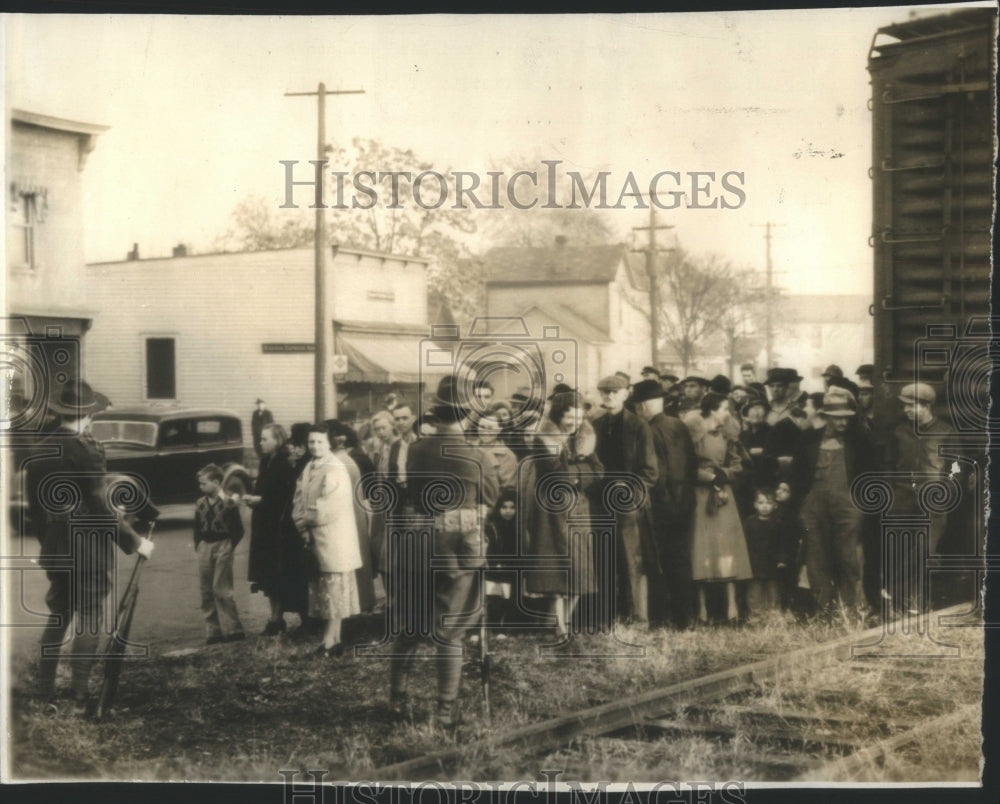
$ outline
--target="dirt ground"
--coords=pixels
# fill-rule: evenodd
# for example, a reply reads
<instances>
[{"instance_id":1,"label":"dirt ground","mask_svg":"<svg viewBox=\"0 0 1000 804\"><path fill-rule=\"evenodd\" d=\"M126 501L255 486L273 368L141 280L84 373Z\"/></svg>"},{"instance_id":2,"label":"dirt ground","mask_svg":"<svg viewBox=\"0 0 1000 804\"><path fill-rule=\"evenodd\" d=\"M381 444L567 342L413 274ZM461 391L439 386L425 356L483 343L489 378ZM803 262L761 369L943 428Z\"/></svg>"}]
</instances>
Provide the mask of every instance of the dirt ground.
<instances>
[{"instance_id":1,"label":"dirt ground","mask_svg":"<svg viewBox=\"0 0 1000 804\"><path fill-rule=\"evenodd\" d=\"M159 654L180 648L199 645L205 640L201 617L197 560L193 545L191 521L184 517L158 522L152 536L156 545L153 557L142 570L139 597L131 634L131 641L150 644ZM44 600L48 585L44 571L40 570L10 573L4 584L8 598L9 625L18 626L11 629L10 654L16 659L29 656L37 647L46 610ZM248 634L255 634L262 629L268 616L268 602L262 594L251 594L247 577L249 530L247 526L247 535L237 547L234 565L235 591L238 611ZM138 558L118 553L117 588L111 593L116 601L127 584ZM36 558L39 546L34 538L25 538L24 557ZM186 511L180 506L170 514L183 517ZM294 623L294 614L287 618Z\"/></svg>"}]
</instances>

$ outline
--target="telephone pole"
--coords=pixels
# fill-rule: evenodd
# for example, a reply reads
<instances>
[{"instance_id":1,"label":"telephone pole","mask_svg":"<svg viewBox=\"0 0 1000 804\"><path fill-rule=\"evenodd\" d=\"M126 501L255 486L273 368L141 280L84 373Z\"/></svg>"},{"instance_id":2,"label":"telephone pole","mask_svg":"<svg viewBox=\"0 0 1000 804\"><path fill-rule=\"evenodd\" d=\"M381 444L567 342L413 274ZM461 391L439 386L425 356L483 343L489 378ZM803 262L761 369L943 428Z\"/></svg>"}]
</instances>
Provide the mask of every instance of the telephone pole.
<instances>
[{"instance_id":1,"label":"telephone pole","mask_svg":"<svg viewBox=\"0 0 1000 804\"><path fill-rule=\"evenodd\" d=\"M659 290L655 267L655 261L658 250L656 244L656 231L673 229L673 225L657 225L655 217L656 209L654 204L650 203L650 217L649 226L641 227L633 227L632 231L648 231L648 242L645 249L631 249L637 253L645 253L646 261L646 271L649 284L651 353L651 362L653 367L659 370L659 354L658 350L659 336L659 317L660 303ZM667 252L675 250L667 248L658 251Z\"/></svg>"},{"instance_id":2,"label":"telephone pole","mask_svg":"<svg viewBox=\"0 0 1000 804\"><path fill-rule=\"evenodd\" d=\"M772 228L781 224L767 223L753 225L765 227L766 255L765 294L766 360L765 370L773 367L773 270L771 252Z\"/></svg>"},{"instance_id":3,"label":"telephone pole","mask_svg":"<svg viewBox=\"0 0 1000 804\"><path fill-rule=\"evenodd\" d=\"M326 331L328 324L326 320L325 259L326 243L324 205L316 204L315 225L315 267L314 271L315 301L314 404L314 421L319 422L326 420L326 368L327 364L326 343ZM316 96L318 100L318 135L316 173L318 196L322 198L322 190L325 174L326 154L328 150L325 131L325 99L327 95L364 94L365 90L348 90L328 91L322 81L315 92L287 92L284 96ZM336 392L331 395L336 415Z\"/></svg>"}]
</instances>

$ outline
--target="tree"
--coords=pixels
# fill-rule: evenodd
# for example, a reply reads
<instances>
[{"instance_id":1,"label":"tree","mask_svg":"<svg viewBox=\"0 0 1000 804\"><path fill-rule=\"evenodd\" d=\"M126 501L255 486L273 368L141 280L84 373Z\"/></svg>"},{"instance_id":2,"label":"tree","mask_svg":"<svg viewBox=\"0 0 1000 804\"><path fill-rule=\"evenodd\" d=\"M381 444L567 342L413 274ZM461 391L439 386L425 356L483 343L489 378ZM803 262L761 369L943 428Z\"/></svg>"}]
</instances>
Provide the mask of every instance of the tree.
<instances>
[{"instance_id":1,"label":"tree","mask_svg":"<svg viewBox=\"0 0 1000 804\"><path fill-rule=\"evenodd\" d=\"M747 343L763 315L764 294L758 279L752 272L736 269L717 255L698 257L679 247L658 257L654 266L660 297L659 323L664 342L676 352L685 373L694 365L706 342L719 335L726 343L731 375L741 354L740 347ZM628 299L635 307L650 316L646 294L635 294Z\"/></svg>"},{"instance_id":2,"label":"tree","mask_svg":"<svg viewBox=\"0 0 1000 804\"><path fill-rule=\"evenodd\" d=\"M345 185L344 209L330 208L328 232L330 240L346 246L400 254L425 256L433 259L428 274L428 287L444 297L456 319L464 323L485 310L483 277L464 238L476 232L477 228L472 209L454 209L454 199L450 197L436 209L431 208L439 199L439 188L435 179L420 183L418 192L424 205L416 203L413 185L418 176L432 171L447 177L451 169L435 169L432 163L421 160L412 150L382 145L379 141L356 138L352 142L354 152L353 165L343 168L353 177L366 171L397 176L377 183L379 201L368 209L354 209ZM348 165L347 151L340 149L331 154L331 164ZM364 205L368 201L361 196L356 199Z\"/></svg>"},{"instance_id":3,"label":"tree","mask_svg":"<svg viewBox=\"0 0 1000 804\"><path fill-rule=\"evenodd\" d=\"M615 242L617 238L605 214L584 204L577 198L577 208L568 207L573 201L571 180L562 164L555 168L556 198L557 208L546 208L548 175L548 167L541 158L506 158L502 163L495 163L490 169L509 177L526 168L537 174L539 183L537 190L539 201L537 205L527 210L521 210L509 203L504 203L501 209L482 210L483 230L487 243L492 246L535 247L551 246L558 235L566 237L569 244L576 246L603 245ZM594 184L594 177L589 174L582 179L588 188Z\"/></svg>"},{"instance_id":4,"label":"tree","mask_svg":"<svg viewBox=\"0 0 1000 804\"><path fill-rule=\"evenodd\" d=\"M485 307L482 271L463 239L477 230L472 209L454 209L452 199L433 210L437 181L420 185L426 202L422 207L414 201L412 180L422 173L435 170L431 163L420 160L413 151L384 145L375 140L354 139L352 158L345 149L335 149L329 156L331 168L346 173L340 193L329 170L324 189L328 241L347 247L429 258L428 289L442 296L460 323L482 313ZM310 245L314 242L313 210L305 203L297 209L270 207L264 199L252 196L239 203L232 212L232 226L222 238L217 238L214 246L252 251ZM377 201L365 210L368 197L353 190L353 178L368 171L377 174L366 184L378 194ZM377 182L378 174L396 174L398 178ZM394 203L393 181L398 181L398 203ZM448 177L449 169L436 171Z\"/></svg>"},{"instance_id":5,"label":"tree","mask_svg":"<svg viewBox=\"0 0 1000 804\"><path fill-rule=\"evenodd\" d=\"M231 214L232 225L225 235L215 240L213 246L214 250L231 250L254 251L297 247L312 244L314 236L314 226L307 215L280 214L260 196L250 196L236 205Z\"/></svg>"}]
</instances>

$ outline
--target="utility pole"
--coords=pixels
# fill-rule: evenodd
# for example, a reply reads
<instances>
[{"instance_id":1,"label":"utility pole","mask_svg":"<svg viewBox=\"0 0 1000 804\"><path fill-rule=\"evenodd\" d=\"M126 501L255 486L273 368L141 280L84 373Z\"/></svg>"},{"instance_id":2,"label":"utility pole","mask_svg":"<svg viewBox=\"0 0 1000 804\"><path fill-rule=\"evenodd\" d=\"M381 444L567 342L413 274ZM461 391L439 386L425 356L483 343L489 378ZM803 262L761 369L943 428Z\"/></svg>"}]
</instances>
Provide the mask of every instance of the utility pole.
<instances>
[{"instance_id":1,"label":"utility pole","mask_svg":"<svg viewBox=\"0 0 1000 804\"><path fill-rule=\"evenodd\" d=\"M314 421L319 422L326 420L326 374L327 358L326 349L327 337L325 271L325 255L326 245L324 203L316 204L315 225L315 267L314 271L315 313L314 394ZM364 94L365 90L349 90L327 91L322 81L315 92L287 92L284 96L316 96L318 100L318 129L316 179L319 199L323 197L322 189L324 185L327 147L325 129L325 99L327 95ZM336 393L334 387L332 397L336 416Z\"/></svg>"},{"instance_id":2,"label":"utility pole","mask_svg":"<svg viewBox=\"0 0 1000 804\"><path fill-rule=\"evenodd\" d=\"M762 225L765 229L766 253L765 296L766 334L766 364L765 369L773 368L773 270L771 253L772 227L779 225L767 222ZM761 224L754 224L760 227Z\"/></svg>"},{"instance_id":3,"label":"utility pole","mask_svg":"<svg viewBox=\"0 0 1000 804\"><path fill-rule=\"evenodd\" d=\"M633 252L645 253L646 261L646 271L649 284L651 353L651 362L653 367L659 370L659 355L658 351L659 337L659 323L658 318L660 307L659 289L656 275L655 262L657 252L656 239L656 231L673 229L673 225L657 225L655 217L656 209L654 204L650 203L650 216L649 227L633 227L633 231L648 231L648 241L646 249L632 249ZM667 248L659 251L668 252L675 249Z\"/></svg>"}]
</instances>

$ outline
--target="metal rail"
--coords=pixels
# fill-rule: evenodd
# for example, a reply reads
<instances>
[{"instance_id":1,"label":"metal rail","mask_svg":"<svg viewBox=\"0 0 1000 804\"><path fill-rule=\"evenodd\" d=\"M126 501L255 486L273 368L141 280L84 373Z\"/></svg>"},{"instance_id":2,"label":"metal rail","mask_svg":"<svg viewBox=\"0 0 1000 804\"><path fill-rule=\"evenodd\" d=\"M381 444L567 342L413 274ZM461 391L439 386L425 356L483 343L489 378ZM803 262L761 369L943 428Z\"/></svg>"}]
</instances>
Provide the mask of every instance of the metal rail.
<instances>
[{"instance_id":1,"label":"metal rail","mask_svg":"<svg viewBox=\"0 0 1000 804\"><path fill-rule=\"evenodd\" d=\"M793 669L838 659L850 659L852 645L873 641L884 633L881 626L767 659L666 686L617 701L589 708L512 730L476 744L475 749L489 753L518 747L524 754L535 754L564 745L579 737L604 735L653 721L673 711L680 705L689 705L708 700L716 700L735 693L752 689L762 681L779 676ZM437 751L373 770L374 778L386 780L428 780L448 775L448 769L463 757L464 748ZM964 603L934 613L938 617L964 612L968 607Z\"/></svg>"}]
</instances>

